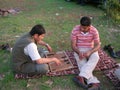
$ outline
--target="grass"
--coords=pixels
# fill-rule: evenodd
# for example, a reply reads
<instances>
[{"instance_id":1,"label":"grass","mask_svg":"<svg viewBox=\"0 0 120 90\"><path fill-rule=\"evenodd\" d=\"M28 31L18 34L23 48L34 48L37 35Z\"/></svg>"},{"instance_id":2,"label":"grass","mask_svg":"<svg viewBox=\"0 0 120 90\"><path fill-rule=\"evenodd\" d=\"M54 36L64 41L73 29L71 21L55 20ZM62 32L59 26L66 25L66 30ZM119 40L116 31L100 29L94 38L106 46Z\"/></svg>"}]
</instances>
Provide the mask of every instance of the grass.
<instances>
[{"instance_id":1,"label":"grass","mask_svg":"<svg viewBox=\"0 0 120 90\"><path fill-rule=\"evenodd\" d=\"M0 0L0 8L7 8L5 9L16 8L22 11L18 14L14 15L11 14L5 17L0 17L0 45L2 44L9 43L12 47L14 44L16 39L24 33L28 32L35 24L42 23L45 28L47 32L46 36L44 40L45 41L49 43L53 48L53 51L67 50L71 50L70 43L70 34L73 27L77 24L79 24L79 21L80 17L87 15L92 17L93 24L99 31L102 44L101 47L103 47L103 46L111 43L114 47L116 51L120 49L118 41L119 43L120 34L119 27L113 23L111 18L106 16L105 12L98 8L94 7L90 5L82 6L77 5L73 2L66 2L63 0L9 0ZM48 77L44 76L44 77L38 79L22 80L15 80L11 71L10 66L10 61L11 55L9 52L0 50L0 62L1 60L0 67L0 74L4 74L5 76L4 78L0 79L0 90L84 90L76 85L75 85L72 79L75 75L62 76L58 77ZM115 90L112 84L109 80L109 79L104 76L102 72L95 72L95 74L101 82L102 90ZM49 85L45 82L50 81L53 85ZM115 61L120 62L119 59Z\"/></svg>"}]
</instances>

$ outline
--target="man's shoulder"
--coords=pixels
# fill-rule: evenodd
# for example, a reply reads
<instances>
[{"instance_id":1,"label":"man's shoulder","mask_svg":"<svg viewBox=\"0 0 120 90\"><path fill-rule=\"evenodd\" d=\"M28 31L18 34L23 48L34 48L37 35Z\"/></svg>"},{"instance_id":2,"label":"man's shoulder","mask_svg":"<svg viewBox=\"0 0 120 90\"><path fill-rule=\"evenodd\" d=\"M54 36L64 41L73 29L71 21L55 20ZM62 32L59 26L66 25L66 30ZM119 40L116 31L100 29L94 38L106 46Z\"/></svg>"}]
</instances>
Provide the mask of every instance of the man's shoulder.
<instances>
[{"instance_id":1,"label":"man's shoulder","mask_svg":"<svg viewBox=\"0 0 120 90\"><path fill-rule=\"evenodd\" d=\"M73 28L80 28L80 25L77 25Z\"/></svg>"},{"instance_id":2,"label":"man's shoulder","mask_svg":"<svg viewBox=\"0 0 120 90\"><path fill-rule=\"evenodd\" d=\"M35 43L32 42L30 43L25 47L29 49L33 49L37 48L37 45Z\"/></svg>"},{"instance_id":3,"label":"man's shoulder","mask_svg":"<svg viewBox=\"0 0 120 90\"><path fill-rule=\"evenodd\" d=\"M91 25L90 28L92 29L96 29L95 26Z\"/></svg>"},{"instance_id":4,"label":"man's shoulder","mask_svg":"<svg viewBox=\"0 0 120 90\"><path fill-rule=\"evenodd\" d=\"M73 29L74 32L75 30L75 32L80 30L80 25L76 25Z\"/></svg>"},{"instance_id":5,"label":"man's shoulder","mask_svg":"<svg viewBox=\"0 0 120 90\"><path fill-rule=\"evenodd\" d=\"M34 47L38 46L33 42L30 43L26 46Z\"/></svg>"},{"instance_id":6,"label":"man's shoulder","mask_svg":"<svg viewBox=\"0 0 120 90\"><path fill-rule=\"evenodd\" d=\"M90 29L92 33L93 32L97 32L99 30L95 29L97 28L91 25Z\"/></svg>"}]
</instances>

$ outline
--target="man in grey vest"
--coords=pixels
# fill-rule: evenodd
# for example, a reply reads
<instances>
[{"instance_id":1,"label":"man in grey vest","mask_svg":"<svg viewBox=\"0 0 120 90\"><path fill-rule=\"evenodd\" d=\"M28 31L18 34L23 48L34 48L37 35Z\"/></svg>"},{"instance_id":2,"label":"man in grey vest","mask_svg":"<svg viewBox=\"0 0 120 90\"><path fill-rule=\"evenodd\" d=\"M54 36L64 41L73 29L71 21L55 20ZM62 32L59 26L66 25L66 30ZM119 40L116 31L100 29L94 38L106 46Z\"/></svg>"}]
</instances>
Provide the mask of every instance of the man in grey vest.
<instances>
[{"instance_id":1,"label":"man in grey vest","mask_svg":"<svg viewBox=\"0 0 120 90\"><path fill-rule=\"evenodd\" d=\"M47 46L46 47L51 53L52 49L48 44L41 40L44 38L46 32L45 31L44 27L42 25L38 24L33 27L29 33L27 33L18 39L13 48L12 53L12 68L14 73L18 73L31 74L45 74L47 73L49 69L47 63L54 62L58 65L62 64L61 63L57 58L45 58L43 54L43 51L37 48L37 46L38 44L43 46Z\"/></svg>"}]
</instances>

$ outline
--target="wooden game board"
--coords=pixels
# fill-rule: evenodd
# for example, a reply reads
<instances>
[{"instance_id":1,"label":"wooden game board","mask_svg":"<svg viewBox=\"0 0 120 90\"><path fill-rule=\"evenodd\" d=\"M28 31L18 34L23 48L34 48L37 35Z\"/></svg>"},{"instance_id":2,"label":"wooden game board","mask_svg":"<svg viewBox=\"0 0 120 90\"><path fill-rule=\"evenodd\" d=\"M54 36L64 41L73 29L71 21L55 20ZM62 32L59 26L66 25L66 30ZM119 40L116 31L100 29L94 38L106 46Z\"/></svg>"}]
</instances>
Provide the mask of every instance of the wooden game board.
<instances>
[{"instance_id":1,"label":"wooden game board","mask_svg":"<svg viewBox=\"0 0 120 90\"><path fill-rule=\"evenodd\" d=\"M48 64L51 72L54 72L68 69L73 68L73 65L70 60L68 56L65 51L58 51L60 52L46 54L46 57L49 58L55 57L59 59L60 60L62 64L60 65L56 65L56 63L54 62L52 62Z\"/></svg>"}]
</instances>

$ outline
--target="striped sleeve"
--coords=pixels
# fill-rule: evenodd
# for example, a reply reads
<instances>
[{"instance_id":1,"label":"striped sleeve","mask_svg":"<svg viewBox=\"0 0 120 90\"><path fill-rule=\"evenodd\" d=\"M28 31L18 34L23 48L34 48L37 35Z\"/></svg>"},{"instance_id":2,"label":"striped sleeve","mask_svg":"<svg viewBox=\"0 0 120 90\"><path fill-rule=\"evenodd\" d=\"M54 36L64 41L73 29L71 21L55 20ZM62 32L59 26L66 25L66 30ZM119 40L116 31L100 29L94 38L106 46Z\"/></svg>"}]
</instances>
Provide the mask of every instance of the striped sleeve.
<instances>
[{"instance_id":1,"label":"striped sleeve","mask_svg":"<svg viewBox=\"0 0 120 90\"><path fill-rule=\"evenodd\" d=\"M76 25L73 29L71 35L71 40L77 40L77 37L76 37L78 33L79 27L79 25Z\"/></svg>"},{"instance_id":2,"label":"striped sleeve","mask_svg":"<svg viewBox=\"0 0 120 90\"><path fill-rule=\"evenodd\" d=\"M100 43L99 31L98 33L97 29L95 29L94 36L94 42L99 43Z\"/></svg>"},{"instance_id":3,"label":"striped sleeve","mask_svg":"<svg viewBox=\"0 0 120 90\"><path fill-rule=\"evenodd\" d=\"M76 34L74 30L72 30L71 36L71 40L76 40Z\"/></svg>"}]
</instances>

